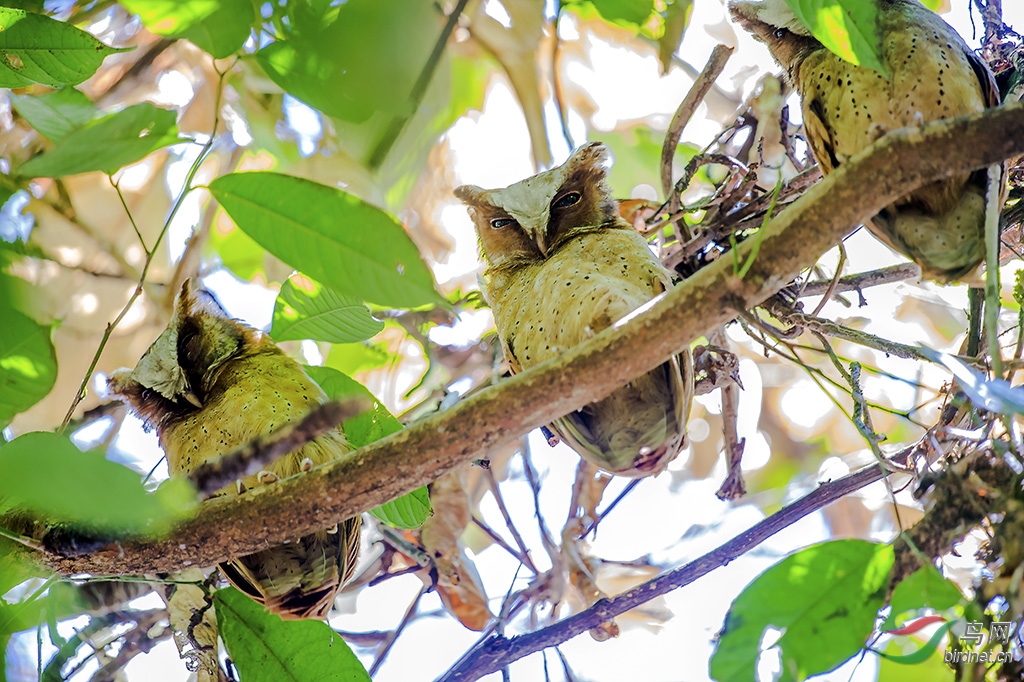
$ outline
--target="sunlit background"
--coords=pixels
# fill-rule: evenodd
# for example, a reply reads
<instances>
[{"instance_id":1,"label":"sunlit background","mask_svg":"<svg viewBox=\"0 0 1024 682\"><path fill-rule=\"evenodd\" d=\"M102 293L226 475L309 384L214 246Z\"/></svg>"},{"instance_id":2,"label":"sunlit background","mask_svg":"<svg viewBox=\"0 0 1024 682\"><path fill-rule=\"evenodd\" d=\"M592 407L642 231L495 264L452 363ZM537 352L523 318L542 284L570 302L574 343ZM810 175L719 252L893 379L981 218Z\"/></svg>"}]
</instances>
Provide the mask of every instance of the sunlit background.
<instances>
[{"instance_id":1,"label":"sunlit background","mask_svg":"<svg viewBox=\"0 0 1024 682\"><path fill-rule=\"evenodd\" d=\"M599 574L603 588L611 594L700 556L816 486L872 460L866 444L837 405L849 406L848 396L823 385L799 366L766 354L736 325L727 330L741 361L739 435L747 441L744 465L749 495L731 504L714 495L724 477L719 392L699 397L688 428L691 444L659 477L642 481L602 522L590 550L605 561ZM704 149L757 90L764 74L778 72L766 49L729 24L719 0L695 0L692 21L667 73L662 75L654 44L624 29L564 12L556 30L561 41L558 68L568 114L564 130L551 88L543 85L541 107L553 165L585 140L606 140L621 171L611 176L619 197L656 198L657 150L669 119L718 41L738 47L708 99L683 133L682 142ZM257 121L252 104L228 90L223 113L233 146L201 169L197 182L206 183L235 161L240 169L276 169L337 184L397 212L447 295L476 290L481 269L473 225L450 189L464 183L500 188L537 172L531 151L535 138L505 72L491 68L479 108L457 118L430 153L425 171L401 199L339 162L330 122L292 96ZM830 538L851 536L889 542L898 531L887 492L880 482L798 522L734 562L619 619L621 637L600 644L584 634L559 647L577 680L706 680L715 639L731 601L756 575L795 549ZM397 415L418 417L437 404L439 387L449 403L488 377L486 362L471 371L434 367L426 380L430 346L467 354L494 328L488 310L467 307L417 338L393 318L373 342L340 352L307 341L287 348L310 364L326 363L355 375ZM75 270L49 263L28 272L42 316L65 321L56 331L61 374L52 395L14 422L14 432L53 428L60 420L96 346L97 334L123 303L124 282L82 281ZM202 251L201 279L234 317L268 330L278 285L288 272L277 262L247 269L243 239L223 213L209 214L207 193L194 192L176 218L151 281L169 280L196 229L210 230L210 247ZM955 352L964 338L966 287L897 282L866 290L867 306L826 303L821 315L891 340ZM109 243L124 262L137 268L145 255L132 241L116 194L93 177L72 177L67 182L85 223L111 226L104 234L83 236L38 199L18 195L4 207L0 234L27 236L40 226L45 245L62 250L64 262L102 269L105 256L94 245ZM876 370L864 376L865 397L892 410L875 414L875 429L888 435L883 451L911 441L936 420L945 370L846 344L837 345L846 356ZM425 594L374 680L433 680L480 638L445 612L435 592ZM176 61L165 58L156 80L116 94L124 102L149 101L181 111L180 128L201 143L209 132L216 77L200 54L181 50ZM393 631L423 587L420 577L406 575L341 595L329 624L343 632L368 633ZM136 215L164 216L200 146L183 143L118 173ZM111 457L158 481L167 475L155 437L130 415L113 432L114 417L105 418L74 434L82 447L109 443ZM556 536L567 513L578 457L563 444L551 449L538 431L527 442L541 481L540 514ZM549 569L522 460L511 446L492 455L504 501L539 570ZM495 614L507 594L528 585L531 576L514 557L472 525L463 537ZM100 368L133 365L167 319L144 297L125 317ZM36 680L38 652L47 661L55 650L45 629L17 634L8 648L7 679ZM185 680L190 675L167 639L126 667L127 680ZM904 261L862 229L846 241L849 274ZM143 29L115 8L97 13L86 28L108 43L123 44ZM564 679L563 662L553 650L512 664L511 680ZM877 679L879 659L868 655L817 679L849 682ZM944 16L974 48L979 43L967 0L953 0ZM485 524L512 542L494 496L483 494L477 511ZM969 540L944 566L953 578L976 569ZM506 635L533 628L552 616L549 609L510 622ZM500 0L484 0L484 12L509 30L514 24ZM374 527L364 532L361 571L380 552ZM917 504L906 491L896 494L904 525L917 519ZM1003 21L1024 30L1024 3L1006 2ZM779 659L769 650L758 667L765 681L779 671ZM103 375L93 381L89 407L105 400ZM65 638L88 621L83 617L56 625ZM72 679L88 680L100 663L86 660ZM839 258L833 250L818 264L829 277ZM618 478L607 487L604 507L628 482ZM368 668L374 660L373 648L353 646ZM2 97L0 120L10 128L10 103ZM149 594L139 606L160 606L159 598ZM463 29L456 29L455 41L468 41ZM559 617L581 605L565 604ZM551 50L549 35L538 49ZM258 79L250 68L240 78Z\"/></svg>"}]
</instances>

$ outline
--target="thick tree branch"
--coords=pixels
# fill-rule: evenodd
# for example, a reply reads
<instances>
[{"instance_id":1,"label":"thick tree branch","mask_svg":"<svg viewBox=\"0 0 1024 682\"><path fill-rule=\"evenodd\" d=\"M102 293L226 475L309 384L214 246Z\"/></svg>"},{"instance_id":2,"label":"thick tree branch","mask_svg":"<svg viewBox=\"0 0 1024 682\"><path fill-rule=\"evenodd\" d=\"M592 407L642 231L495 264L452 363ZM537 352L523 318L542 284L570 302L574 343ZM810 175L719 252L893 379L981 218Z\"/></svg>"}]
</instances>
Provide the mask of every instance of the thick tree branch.
<instances>
[{"instance_id":1,"label":"thick tree branch","mask_svg":"<svg viewBox=\"0 0 1024 682\"><path fill-rule=\"evenodd\" d=\"M189 477L201 495L206 496L237 480L255 474L272 462L296 450L350 418L371 407L366 400L359 399L329 402L316 408L300 421L287 424L269 434L260 437L215 460L205 463L190 473Z\"/></svg>"},{"instance_id":2,"label":"thick tree branch","mask_svg":"<svg viewBox=\"0 0 1024 682\"><path fill-rule=\"evenodd\" d=\"M331 525L434 480L459 465L556 418L606 396L635 377L652 370L688 344L780 290L852 229L900 196L937 178L989 165L1024 152L1024 105L1019 104L891 133L812 188L770 223L762 240L748 240L739 247L740 262L747 262L757 241L760 250L743 280L734 276L732 258L722 258L623 321L559 357L483 391L400 432L299 476L236 496L213 499L204 505L201 515L181 524L168 538L128 541L78 558L47 558L50 565L61 573L107 575L171 572L190 566L204 566L269 547Z\"/></svg>"}]
</instances>

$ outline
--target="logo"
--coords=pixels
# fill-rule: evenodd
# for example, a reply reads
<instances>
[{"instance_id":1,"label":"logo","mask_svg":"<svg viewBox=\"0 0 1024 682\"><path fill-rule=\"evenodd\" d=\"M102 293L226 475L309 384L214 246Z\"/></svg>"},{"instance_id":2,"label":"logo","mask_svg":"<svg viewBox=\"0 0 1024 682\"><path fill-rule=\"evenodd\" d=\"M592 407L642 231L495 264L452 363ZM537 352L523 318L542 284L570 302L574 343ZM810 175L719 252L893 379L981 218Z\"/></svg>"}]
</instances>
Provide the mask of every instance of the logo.
<instances>
[{"instance_id":1,"label":"logo","mask_svg":"<svg viewBox=\"0 0 1024 682\"><path fill-rule=\"evenodd\" d=\"M1009 647L1010 638L1015 629L1016 623L995 621L990 624L988 641L979 649L985 639L984 624L978 621L964 622L964 632L958 636L960 648L956 650L948 647L944 653L944 661L948 663L964 662L969 663L1005 663L1013 660ZM925 644L912 653L904 655L894 655L871 649L877 654L894 662L909 665L921 663L926 660L937 650L949 631L963 620L949 620L937 614L914 619L897 629L882 632L894 637L900 637L913 635L928 627L937 623L941 624ZM1001 645L1002 651L991 651L987 648L997 644Z\"/></svg>"}]
</instances>

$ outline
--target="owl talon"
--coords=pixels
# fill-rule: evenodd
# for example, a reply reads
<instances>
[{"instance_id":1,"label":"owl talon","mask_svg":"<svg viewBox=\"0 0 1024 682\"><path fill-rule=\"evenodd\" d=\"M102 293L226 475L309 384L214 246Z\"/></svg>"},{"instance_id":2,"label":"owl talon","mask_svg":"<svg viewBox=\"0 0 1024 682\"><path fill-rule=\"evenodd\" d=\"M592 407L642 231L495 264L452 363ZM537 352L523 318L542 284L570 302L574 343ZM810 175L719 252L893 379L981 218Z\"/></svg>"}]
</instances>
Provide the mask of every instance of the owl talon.
<instances>
[{"instance_id":1,"label":"owl talon","mask_svg":"<svg viewBox=\"0 0 1024 682\"><path fill-rule=\"evenodd\" d=\"M260 484L264 485L276 482L280 479L274 472L266 470L261 470L257 475L257 479Z\"/></svg>"},{"instance_id":2,"label":"owl talon","mask_svg":"<svg viewBox=\"0 0 1024 682\"><path fill-rule=\"evenodd\" d=\"M303 472L308 472L313 468L314 464L311 458L306 457L300 462L300 467Z\"/></svg>"},{"instance_id":3,"label":"owl talon","mask_svg":"<svg viewBox=\"0 0 1024 682\"><path fill-rule=\"evenodd\" d=\"M546 426L542 426L541 429L542 433L545 437L549 447L555 447L560 441L559 437L555 434Z\"/></svg>"},{"instance_id":4,"label":"owl talon","mask_svg":"<svg viewBox=\"0 0 1024 682\"><path fill-rule=\"evenodd\" d=\"M327 534L337 534L339 529L338 524L336 524L330 528L326 529Z\"/></svg>"},{"instance_id":5,"label":"owl talon","mask_svg":"<svg viewBox=\"0 0 1024 682\"><path fill-rule=\"evenodd\" d=\"M242 480L236 480L236 488L239 495L243 494L247 489Z\"/></svg>"},{"instance_id":6,"label":"owl talon","mask_svg":"<svg viewBox=\"0 0 1024 682\"><path fill-rule=\"evenodd\" d=\"M868 130L868 137L872 142L876 141L885 135L888 131L886 127L876 122L877 123L872 123Z\"/></svg>"}]
</instances>

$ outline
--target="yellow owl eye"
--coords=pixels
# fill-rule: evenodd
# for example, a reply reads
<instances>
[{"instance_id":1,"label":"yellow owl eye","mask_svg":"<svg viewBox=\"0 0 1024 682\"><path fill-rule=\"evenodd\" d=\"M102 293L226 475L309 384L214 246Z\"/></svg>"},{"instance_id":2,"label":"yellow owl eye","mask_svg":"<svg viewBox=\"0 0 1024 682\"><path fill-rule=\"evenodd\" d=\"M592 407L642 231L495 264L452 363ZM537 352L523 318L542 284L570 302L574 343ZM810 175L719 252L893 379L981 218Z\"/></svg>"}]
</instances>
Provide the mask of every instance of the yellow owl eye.
<instances>
[{"instance_id":1,"label":"yellow owl eye","mask_svg":"<svg viewBox=\"0 0 1024 682\"><path fill-rule=\"evenodd\" d=\"M552 205L553 208L558 209L569 207L579 202L581 198L581 193L573 191L567 193L554 201Z\"/></svg>"},{"instance_id":2,"label":"yellow owl eye","mask_svg":"<svg viewBox=\"0 0 1024 682\"><path fill-rule=\"evenodd\" d=\"M490 223L493 229L500 229L508 226L512 224L514 220L510 218L498 218L490 220Z\"/></svg>"}]
</instances>

